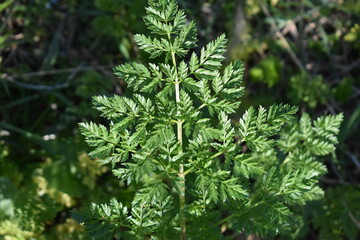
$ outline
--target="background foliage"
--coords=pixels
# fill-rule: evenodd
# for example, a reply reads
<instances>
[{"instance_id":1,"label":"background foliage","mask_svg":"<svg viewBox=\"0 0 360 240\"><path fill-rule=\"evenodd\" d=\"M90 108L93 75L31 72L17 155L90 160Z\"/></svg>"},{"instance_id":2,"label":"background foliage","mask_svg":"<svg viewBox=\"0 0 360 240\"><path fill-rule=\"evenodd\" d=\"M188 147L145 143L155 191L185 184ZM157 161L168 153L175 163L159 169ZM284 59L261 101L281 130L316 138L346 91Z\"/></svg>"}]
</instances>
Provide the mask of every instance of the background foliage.
<instances>
[{"instance_id":1,"label":"background foliage","mask_svg":"<svg viewBox=\"0 0 360 240\"><path fill-rule=\"evenodd\" d=\"M0 3L0 227L0 239L85 239L82 226L76 225L69 215L70 209L87 205L91 202L104 203L113 196L125 203L131 202L134 191L113 177L107 167L100 167L84 153L89 151L76 126L79 121L101 121L91 106L91 97L95 95L126 94L126 85L113 76L111 68L130 59L144 62L148 59L138 54L133 35L146 30L141 18L144 14L145 0L122 1L102 0L89 1L67 0L5 0ZM196 1L182 0L178 3L196 23L199 30L199 48L223 32L230 38L228 60L241 59L245 61L247 69L245 73L246 97L242 99L244 108L259 105L268 106L279 101L299 105L302 112L308 112L313 119L322 114L344 112L345 119L340 134L340 145L330 158L324 159L329 171L321 180L321 184L326 193L324 200L312 202L301 209L305 222L293 236L298 239L358 239L360 230L359 147L360 97L360 3L356 0L304 0L300 1L256 0L200 0ZM233 118L239 118L241 112Z\"/></svg>"}]
</instances>

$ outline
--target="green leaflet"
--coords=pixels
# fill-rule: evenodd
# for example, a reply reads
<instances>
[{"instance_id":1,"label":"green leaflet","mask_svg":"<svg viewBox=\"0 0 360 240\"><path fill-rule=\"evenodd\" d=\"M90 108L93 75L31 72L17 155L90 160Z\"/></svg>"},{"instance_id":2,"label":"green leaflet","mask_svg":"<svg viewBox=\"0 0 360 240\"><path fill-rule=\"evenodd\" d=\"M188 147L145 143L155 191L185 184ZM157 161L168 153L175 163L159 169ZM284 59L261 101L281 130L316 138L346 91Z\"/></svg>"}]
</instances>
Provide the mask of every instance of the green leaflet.
<instances>
[{"instance_id":1,"label":"green leaflet","mask_svg":"<svg viewBox=\"0 0 360 240\"><path fill-rule=\"evenodd\" d=\"M260 105L258 112L252 107L247 110L239 121L239 133L243 143L245 141L249 148L254 151L265 151L273 146L274 140L270 138L280 132L282 125L292 120L293 116L296 112L298 108L287 105L280 104L271 106L268 112Z\"/></svg>"},{"instance_id":2,"label":"green leaflet","mask_svg":"<svg viewBox=\"0 0 360 240\"><path fill-rule=\"evenodd\" d=\"M144 20L153 36L138 34L133 36L140 49L148 53L151 59L164 56L165 62L145 65L137 63L126 63L113 69L115 74L124 80L133 93L131 97L117 96L97 96L93 98L94 105L109 122L108 126L92 123L79 123L86 142L94 149L89 155L103 164L111 164L113 174L128 185L133 184L138 189L129 210L113 199L110 204L94 205L84 213L74 212L74 218L85 224L89 235L96 239L109 239L114 236L120 239L177 239L181 231L183 240L186 225L188 239L210 239L206 232L211 227L212 236L222 236L220 225L226 224L227 231L253 233L264 237L271 236L287 231L297 217L293 209L309 200L319 199L324 193L317 185L318 178L326 172L325 166L317 158L331 153L335 148L342 115L320 117L314 121L305 113L298 122L295 115L298 108L285 104L276 104L267 109L261 106L257 108L251 107L241 116L237 124L230 119L229 114L237 113L244 90L242 83L244 64L238 60L222 68L227 39L221 35L202 48L199 55L190 50L196 46L196 30L194 22L189 22L174 0L150 0ZM189 54L191 59L187 63L183 58Z\"/></svg>"}]
</instances>

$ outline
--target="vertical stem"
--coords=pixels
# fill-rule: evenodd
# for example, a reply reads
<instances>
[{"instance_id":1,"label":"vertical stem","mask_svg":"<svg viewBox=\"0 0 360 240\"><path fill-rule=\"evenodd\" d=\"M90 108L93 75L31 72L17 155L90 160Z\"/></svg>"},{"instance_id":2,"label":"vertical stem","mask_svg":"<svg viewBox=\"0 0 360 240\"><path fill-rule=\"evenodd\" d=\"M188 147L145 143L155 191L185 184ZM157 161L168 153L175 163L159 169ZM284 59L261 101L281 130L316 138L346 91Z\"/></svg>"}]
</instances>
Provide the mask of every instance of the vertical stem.
<instances>
[{"instance_id":1,"label":"vertical stem","mask_svg":"<svg viewBox=\"0 0 360 240\"><path fill-rule=\"evenodd\" d=\"M181 240L185 240L186 238L186 220L184 212L185 210L185 189L183 186L181 189L180 197L179 195L180 207L179 211L180 213L180 222L181 234L180 238ZM184 165L180 164L179 175L179 177L183 180L181 180L183 185L185 185L185 184Z\"/></svg>"},{"instance_id":2,"label":"vertical stem","mask_svg":"<svg viewBox=\"0 0 360 240\"><path fill-rule=\"evenodd\" d=\"M184 214L185 204L185 187L183 187L179 190L181 190L179 197L179 204L180 206L179 211L180 225L181 231L180 238L181 240L185 240L186 238L186 219ZM182 152L183 137L182 136L182 124L183 124L182 120L178 120L177 125L177 137L178 141L181 146L180 152L181 151ZM176 103L180 103L180 83L178 79L178 76L176 76L175 83L175 91ZM184 165L182 162L180 165L178 176L181 178L181 182L183 186L185 186L185 182ZM175 54L176 53L172 52L172 58L173 64L176 69L177 66L176 61Z\"/></svg>"}]
</instances>

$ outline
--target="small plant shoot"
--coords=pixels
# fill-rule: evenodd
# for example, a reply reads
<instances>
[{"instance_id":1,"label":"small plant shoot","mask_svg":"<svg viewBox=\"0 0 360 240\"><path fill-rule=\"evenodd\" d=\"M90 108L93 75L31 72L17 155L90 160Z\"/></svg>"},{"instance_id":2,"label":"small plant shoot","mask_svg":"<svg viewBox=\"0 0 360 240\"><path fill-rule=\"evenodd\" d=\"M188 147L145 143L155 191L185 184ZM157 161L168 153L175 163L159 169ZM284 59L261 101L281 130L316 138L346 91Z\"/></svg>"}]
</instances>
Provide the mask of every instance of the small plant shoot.
<instances>
[{"instance_id":1,"label":"small plant shoot","mask_svg":"<svg viewBox=\"0 0 360 240\"><path fill-rule=\"evenodd\" d=\"M290 234L301 225L302 218L298 209L308 201L320 199L324 193L318 185L319 178L326 172L326 167L318 159L334 151L342 115L322 116L313 121L306 113L296 120L297 107L284 104L273 105L267 109L261 106L251 107L240 116L239 108L244 91L242 84L244 65L240 60L223 67L222 63L226 49L226 38L223 34L207 44L197 54L193 48L197 46L197 32L194 22L188 21L183 11L179 9L176 0L149 0L144 20L152 35L136 34L135 40L141 50L145 51L151 60L156 58L156 62L145 65L133 62L120 65L114 69L115 74L125 81L132 92L131 97L119 96L95 96L93 100L94 106L108 122L106 126L92 122L80 123L80 129L92 151L89 155L103 165L108 165L116 177L127 185L135 184L139 188L130 205L111 198L106 204L94 204L86 210L72 212L73 218L84 224L88 234L93 239L205 239L232 239L241 233L265 237ZM241 117L237 122L230 119L231 113Z\"/></svg>"}]
</instances>

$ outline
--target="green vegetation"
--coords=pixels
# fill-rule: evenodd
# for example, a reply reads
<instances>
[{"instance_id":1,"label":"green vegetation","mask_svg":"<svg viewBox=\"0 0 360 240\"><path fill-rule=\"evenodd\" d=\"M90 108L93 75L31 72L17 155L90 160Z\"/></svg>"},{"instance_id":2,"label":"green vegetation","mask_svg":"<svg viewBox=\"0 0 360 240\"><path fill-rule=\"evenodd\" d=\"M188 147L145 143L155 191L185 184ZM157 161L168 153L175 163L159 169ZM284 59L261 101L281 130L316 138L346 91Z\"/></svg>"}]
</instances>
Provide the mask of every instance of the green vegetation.
<instances>
[{"instance_id":1,"label":"green vegetation","mask_svg":"<svg viewBox=\"0 0 360 240\"><path fill-rule=\"evenodd\" d=\"M215 240L220 235L232 239L255 233L259 235L277 235L266 239L358 239L360 229L359 190L359 138L360 134L359 79L359 36L360 6L358 0L314 0L298 1L256 0L179 0L178 4L186 14L186 22L196 22L198 40L187 55L175 56L178 69L182 60L189 69L192 52L199 58L209 42L216 42L224 31L229 39L224 61L217 66L200 66L211 73L218 72L218 77L199 73L188 75L196 84L187 84L187 80L181 80L180 89L188 94L191 102L181 106L182 112L192 105L200 115L192 116L190 111L178 117L174 91L173 72L166 75L160 67L167 64L173 70L172 56L161 55L149 60L150 54L140 50L135 41L136 33L151 34L141 20L145 14L146 0L125 1L113 0L79 1L75 0L5 0L0 3L0 239L87 239L98 230L90 233L69 216L72 209L83 209L78 212L78 217L103 216L107 219L108 206L126 209L129 219L121 218L126 212L110 213L112 220L135 220L132 204L151 178L155 173L172 202L164 201L153 210L153 214L166 205L164 216L171 216L176 239L179 235L179 189L174 187L178 180L169 178L177 174L180 162L184 161L186 190L194 190L185 194L185 214L188 236L194 235L194 225L216 231ZM226 153L215 157L206 169L191 168L187 156L171 163L170 169L147 166L154 171L121 179L114 177L113 170L127 171L136 162L132 153L119 162L114 163L104 149L104 157L93 160L87 155L95 148L87 146L79 130L78 122L100 123L108 132L119 119L112 116L99 117L98 111L92 107L92 96L96 100L121 101L128 99L136 104L139 112L143 112L140 95L151 102L154 116L161 113L171 114L167 127L177 136L176 120L183 119L183 152L187 151L195 131L205 138L210 154L222 152L219 134L225 126L222 112L227 112L233 144L238 140L237 153L226 158ZM252 205L229 208L229 203L239 202L252 204L264 197L258 190L264 188L262 176L269 174L270 164L275 166L275 181L302 177L301 172L286 177L285 169L314 170L318 175L302 181L321 188L306 190L299 185L287 185L282 195L276 195L277 188L270 188L271 194L263 199L276 199L287 208L293 217L280 215L270 221L266 219L268 208L261 204L255 209ZM214 209L208 219L198 219L195 214L203 209L192 207L200 196L195 192L199 182L206 184L211 182L196 180L198 176L214 173L220 170L227 173L213 177L219 184L230 179L229 184L241 187L248 197L228 198L224 203L219 192L217 201L212 197L205 209ZM239 104L240 93L228 107L225 103L233 93L224 93L224 89L240 84L241 77L227 86L222 81L231 67L240 71L245 66L242 87L246 88ZM280 131L267 132L267 128L272 126L267 119L275 106L292 109L281 102L300 106L296 114L288 114ZM127 69L145 66L138 73L144 77L139 87L118 68L116 72L120 79L111 73L116 63ZM305 202L283 198L291 191L319 191L324 189L324 195L293 197L319 199ZM149 87L148 74L154 79L151 65L158 66L164 80ZM134 133L140 119L136 117L119 130ZM245 129L240 124L240 119L249 121L250 134L245 142L241 142ZM253 225L259 223L273 224L277 222L278 233ZM168 111L157 109L159 96L169 102ZM335 150L335 129L340 120L338 113L344 114ZM241 216L245 225L237 225L239 219L236 215L240 207L250 211ZM218 220L219 225L201 225L212 218ZM154 119L145 125L151 131L158 122ZM259 116L267 115L264 124L255 124ZM120 228L122 233L133 234L135 229ZM307 157L302 158L294 166L292 161L304 153ZM209 119L209 122L190 122L191 119ZM162 150L154 146L154 153L159 158ZM200 128L196 124L213 129L208 133ZM107 224L109 235L116 226ZM153 92L140 92L147 85L146 91L156 87ZM208 105L197 109L205 100ZM138 146L144 145L142 137L138 142ZM170 156L179 155L177 148ZM150 226L152 234L160 234ZM167 87L162 96L157 93ZM199 88L199 82L203 83L206 88ZM134 151L140 154L141 148L137 147ZM127 63L132 58L137 64ZM200 90L211 95L198 94ZM90 223L98 224L95 217ZM333 114L326 118L318 116ZM229 111L238 107L233 114ZM220 87L220 94L214 90Z\"/></svg>"},{"instance_id":2,"label":"green vegetation","mask_svg":"<svg viewBox=\"0 0 360 240\"><path fill-rule=\"evenodd\" d=\"M318 178L326 172L326 167L316 159L334 151L342 115L321 117L313 122L307 114L302 115L299 124L294 118L297 108L281 104L273 105L267 110L261 106L256 110L252 107L245 112L236 126L228 117L238 110L244 90L241 86L244 68L240 61L232 62L220 72L226 40L224 34L202 48L199 55L188 51L196 45L196 30L194 22L187 23L185 15L174 0L149 1L144 20L154 37L137 34L134 38L140 49L150 54L150 58L164 57L164 63L144 65L136 63L127 63L115 68L115 74L124 79L135 92L131 98L98 96L93 98L94 105L109 122L109 127L91 122L79 124L81 131L89 145L94 148L90 155L103 165L111 164L114 175L128 184L138 184L138 189L129 208L113 198L109 204L93 204L91 208L82 212L73 212L74 218L80 223L84 223L87 231L94 239L111 239L115 236L120 239L177 239L179 234L181 239L219 239L243 232L265 237L290 234L297 224L294 209L299 205L304 205L307 201L316 200L323 196L323 191L317 186ZM183 61L187 54L191 55L189 62Z\"/></svg>"}]
</instances>

